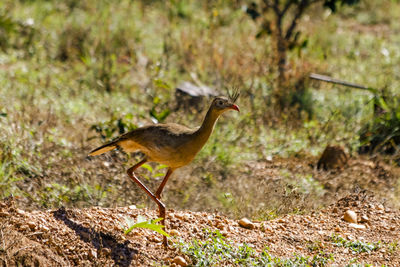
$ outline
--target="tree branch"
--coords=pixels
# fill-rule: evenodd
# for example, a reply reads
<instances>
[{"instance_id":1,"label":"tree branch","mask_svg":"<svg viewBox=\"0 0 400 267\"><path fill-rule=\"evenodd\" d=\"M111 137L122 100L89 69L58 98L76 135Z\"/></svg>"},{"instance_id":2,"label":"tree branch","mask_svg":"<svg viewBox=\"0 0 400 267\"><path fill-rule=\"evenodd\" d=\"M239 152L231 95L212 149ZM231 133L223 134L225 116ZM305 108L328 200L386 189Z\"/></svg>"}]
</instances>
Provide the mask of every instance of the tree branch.
<instances>
[{"instance_id":1,"label":"tree branch","mask_svg":"<svg viewBox=\"0 0 400 267\"><path fill-rule=\"evenodd\" d=\"M272 8L273 8L275 13L276 13L278 17L282 17L282 14L280 9L279 8L279 0L275 0Z\"/></svg>"},{"instance_id":2,"label":"tree branch","mask_svg":"<svg viewBox=\"0 0 400 267\"><path fill-rule=\"evenodd\" d=\"M283 9L282 10L282 14L284 15L288 10L293 3L293 1L291 0L287 0L287 1Z\"/></svg>"},{"instance_id":3,"label":"tree branch","mask_svg":"<svg viewBox=\"0 0 400 267\"><path fill-rule=\"evenodd\" d=\"M296 10L296 12L290 26L288 28L285 35L285 39L288 40L292 37L293 32L297 25L298 20L303 14L306 8L310 5L309 0L301 0Z\"/></svg>"}]
</instances>

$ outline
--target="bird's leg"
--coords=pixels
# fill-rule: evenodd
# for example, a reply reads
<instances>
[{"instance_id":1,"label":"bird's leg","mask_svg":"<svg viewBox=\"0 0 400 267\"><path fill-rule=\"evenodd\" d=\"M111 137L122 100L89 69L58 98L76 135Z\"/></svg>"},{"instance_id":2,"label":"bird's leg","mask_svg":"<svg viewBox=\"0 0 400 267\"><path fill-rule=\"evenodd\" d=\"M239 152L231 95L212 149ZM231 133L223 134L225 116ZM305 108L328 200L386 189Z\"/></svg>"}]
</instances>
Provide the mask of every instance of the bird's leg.
<instances>
[{"instance_id":1,"label":"bird's leg","mask_svg":"<svg viewBox=\"0 0 400 267\"><path fill-rule=\"evenodd\" d=\"M166 174L156 192L155 196L159 201L161 198L161 194L166 183L171 174L173 173L174 169L170 168L169 168ZM159 207L159 210L160 218L164 218L161 220L161 224L165 227L166 211L165 207ZM164 235L164 244L167 244L167 239Z\"/></svg>"},{"instance_id":2,"label":"bird's leg","mask_svg":"<svg viewBox=\"0 0 400 267\"><path fill-rule=\"evenodd\" d=\"M127 170L127 173L131 179L141 187L148 195L152 199L155 201L159 208L159 213L161 218L164 218L161 222L161 224L165 226L166 209L164 203L161 202L160 199L155 196L135 175L133 171L142 165L148 160L146 158L141 161L132 167ZM163 238L163 244L166 248L168 246L167 239L166 235Z\"/></svg>"},{"instance_id":3,"label":"bird's leg","mask_svg":"<svg viewBox=\"0 0 400 267\"><path fill-rule=\"evenodd\" d=\"M161 199L161 194L163 190L163 189L165 186L168 179L173 172L175 170L171 168L169 168L165 176L162 181L162 182L158 188L155 195L158 199Z\"/></svg>"}]
</instances>

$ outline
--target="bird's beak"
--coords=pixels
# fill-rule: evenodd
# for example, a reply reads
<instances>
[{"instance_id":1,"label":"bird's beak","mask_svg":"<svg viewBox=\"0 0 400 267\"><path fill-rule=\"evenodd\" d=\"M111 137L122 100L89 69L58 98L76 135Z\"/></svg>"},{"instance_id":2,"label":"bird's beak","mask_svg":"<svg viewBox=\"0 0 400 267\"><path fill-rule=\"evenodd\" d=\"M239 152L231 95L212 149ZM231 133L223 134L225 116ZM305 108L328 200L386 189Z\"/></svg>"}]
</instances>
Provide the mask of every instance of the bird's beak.
<instances>
[{"instance_id":1,"label":"bird's beak","mask_svg":"<svg viewBox=\"0 0 400 267\"><path fill-rule=\"evenodd\" d=\"M229 106L229 109L235 110L239 112L240 112L240 111L239 107L235 104L231 104L233 105Z\"/></svg>"}]
</instances>

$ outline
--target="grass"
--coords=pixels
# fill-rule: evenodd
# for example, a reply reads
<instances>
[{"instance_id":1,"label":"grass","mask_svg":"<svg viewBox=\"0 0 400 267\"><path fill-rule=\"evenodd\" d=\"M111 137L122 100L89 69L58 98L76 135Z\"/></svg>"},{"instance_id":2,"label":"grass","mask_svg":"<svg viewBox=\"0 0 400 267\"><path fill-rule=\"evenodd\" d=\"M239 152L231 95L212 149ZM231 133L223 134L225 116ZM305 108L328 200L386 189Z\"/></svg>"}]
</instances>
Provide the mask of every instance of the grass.
<instances>
[{"instance_id":1,"label":"grass","mask_svg":"<svg viewBox=\"0 0 400 267\"><path fill-rule=\"evenodd\" d=\"M231 242L221 235L219 231L212 232L205 230L206 237L204 241L192 240L190 243L186 243L181 240L177 245L181 252L191 257L191 259L194 266L214 266L218 265L231 266L291 266L326 266L329 262L332 263L333 259L331 255L326 255L322 253L317 254L311 257L299 255L296 255L290 259L275 257L269 253L267 248L260 253L258 253L250 246L244 243L242 244L232 244Z\"/></svg>"},{"instance_id":2,"label":"grass","mask_svg":"<svg viewBox=\"0 0 400 267\"><path fill-rule=\"evenodd\" d=\"M369 253L373 251L377 250L381 247L380 242L376 243L369 243L358 240L352 241L347 240L339 236L335 235L331 237L331 242L332 240L333 244L339 247L349 248L352 252L353 254L366 252Z\"/></svg>"},{"instance_id":3,"label":"grass","mask_svg":"<svg viewBox=\"0 0 400 267\"><path fill-rule=\"evenodd\" d=\"M260 26L251 21L239 5L222 1L209 3L187 0L167 2L153 1L64 1L7 1L0 2L0 69L0 118L0 197L18 195L23 197L26 205L33 207L84 206L119 206L134 203L141 206L150 206L151 201L126 178L125 169L139 159L140 155L126 155L116 151L93 159L85 158L91 149L121 133L155 121L175 122L194 127L199 125L209 102L204 100L202 112L174 109L176 102L173 88L182 81L192 80L193 74L203 83L224 93L224 88L234 84L243 89L240 100L241 114L227 114L220 119L213 135L192 164L176 172L167 186L164 198L169 207L196 210L218 210L236 217L243 216L267 218L298 210L298 199L317 199L326 191L310 174L295 174L284 166L279 181L249 182L256 173L245 164L268 158L304 158L318 155L328 143L341 144L354 153L360 145L358 132L372 117L372 96L368 92L309 82L305 84L311 95L308 103L313 111L313 116L294 122L291 117L276 118L270 100L272 81L270 37L259 39L254 38ZM381 5L365 3L357 8L344 8L338 15L326 14L316 7L301 24L309 45L301 50L289 52L292 73L299 75L309 70L328 73L335 77L379 88L390 87L393 91L400 87L397 77L400 56L396 49L399 38L397 22L400 7L397 2L386 0ZM152 189L159 184L163 170L151 164L139 172ZM258 192L268 186L268 202ZM391 13L390 19L383 15Z\"/></svg>"}]
</instances>

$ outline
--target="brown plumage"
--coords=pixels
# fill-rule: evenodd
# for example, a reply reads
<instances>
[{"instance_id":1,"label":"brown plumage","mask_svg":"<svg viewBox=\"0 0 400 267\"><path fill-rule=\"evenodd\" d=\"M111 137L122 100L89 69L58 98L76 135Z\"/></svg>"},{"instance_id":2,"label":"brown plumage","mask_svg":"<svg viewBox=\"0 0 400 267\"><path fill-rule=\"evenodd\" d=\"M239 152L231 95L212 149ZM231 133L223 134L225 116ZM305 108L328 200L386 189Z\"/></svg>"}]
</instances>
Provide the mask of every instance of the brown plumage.
<instances>
[{"instance_id":1,"label":"brown plumage","mask_svg":"<svg viewBox=\"0 0 400 267\"><path fill-rule=\"evenodd\" d=\"M234 103L238 97L238 93L230 98L218 97L213 100L201 126L196 129L191 129L185 126L173 123L151 125L139 128L122 135L113 141L97 148L90 152L88 156L94 156L99 155L117 148L121 148L126 152L130 152L141 151L145 156L142 160L127 171L131 179L135 182L159 205L160 217L163 218L162 222L165 226L165 206L161 201L161 193L169 177L174 170L191 162L207 141L219 116L227 110L240 110ZM151 162L156 162L167 165L169 168L160 186L154 195L136 176L133 171L149 160ZM164 245L167 246L167 240L164 236Z\"/></svg>"}]
</instances>

